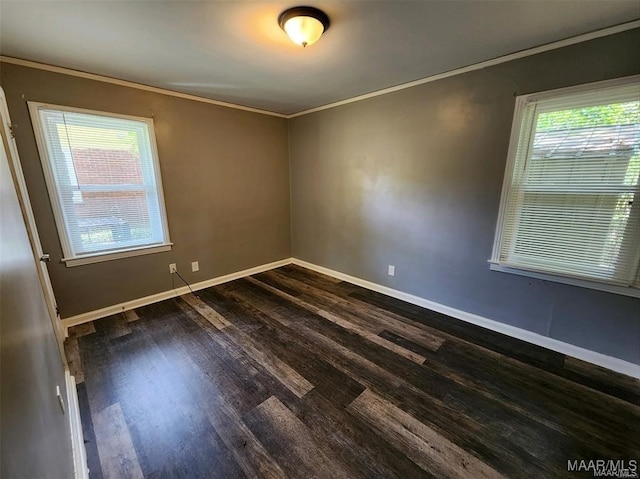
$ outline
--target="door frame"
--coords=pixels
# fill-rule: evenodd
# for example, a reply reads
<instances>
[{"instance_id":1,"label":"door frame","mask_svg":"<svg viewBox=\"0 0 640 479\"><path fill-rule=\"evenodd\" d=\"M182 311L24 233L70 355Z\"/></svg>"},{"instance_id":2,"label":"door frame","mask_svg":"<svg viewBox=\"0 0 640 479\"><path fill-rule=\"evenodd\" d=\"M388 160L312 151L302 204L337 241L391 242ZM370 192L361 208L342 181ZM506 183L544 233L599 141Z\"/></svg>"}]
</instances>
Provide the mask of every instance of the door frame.
<instances>
[{"instance_id":1,"label":"door frame","mask_svg":"<svg viewBox=\"0 0 640 479\"><path fill-rule=\"evenodd\" d=\"M2 124L0 133L9 164L29 238L45 300L64 366L68 367L64 350L64 340L66 336L66 331L61 322L46 262L40 261L44 254L29 197L13 132L13 125L11 121L4 91L0 85L0 116Z\"/></svg>"}]
</instances>

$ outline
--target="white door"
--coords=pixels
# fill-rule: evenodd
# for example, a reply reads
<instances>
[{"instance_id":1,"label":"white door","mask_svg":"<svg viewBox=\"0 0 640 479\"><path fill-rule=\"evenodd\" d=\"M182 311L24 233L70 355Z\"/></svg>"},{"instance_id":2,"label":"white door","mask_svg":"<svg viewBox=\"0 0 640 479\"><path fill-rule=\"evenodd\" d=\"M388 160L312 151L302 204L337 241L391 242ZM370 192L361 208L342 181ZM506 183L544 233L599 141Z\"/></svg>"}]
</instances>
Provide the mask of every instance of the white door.
<instances>
[{"instance_id":1,"label":"white door","mask_svg":"<svg viewBox=\"0 0 640 479\"><path fill-rule=\"evenodd\" d=\"M9 161L20 204L24 218L36 263L39 265L38 272L47 306L63 361L66 367L66 360L63 345L65 336L59 316L55 299L47 268L48 254L43 251L40 241L23 174L15 141L13 137L11 122L4 92L0 86L0 116L3 124L0 130L4 150Z\"/></svg>"}]
</instances>

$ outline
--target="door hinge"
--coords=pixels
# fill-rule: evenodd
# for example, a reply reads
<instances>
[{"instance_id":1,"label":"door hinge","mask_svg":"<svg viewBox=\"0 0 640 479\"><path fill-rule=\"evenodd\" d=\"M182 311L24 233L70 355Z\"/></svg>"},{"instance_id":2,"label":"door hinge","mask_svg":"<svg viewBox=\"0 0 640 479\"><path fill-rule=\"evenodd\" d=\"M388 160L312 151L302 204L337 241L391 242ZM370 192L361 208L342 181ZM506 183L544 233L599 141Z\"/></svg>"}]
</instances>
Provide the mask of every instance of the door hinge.
<instances>
[{"instance_id":1,"label":"door hinge","mask_svg":"<svg viewBox=\"0 0 640 479\"><path fill-rule=\"evenodd\" d=\"M14 128L18 125L12 124L8 124L8 126L11 138L14 139L15 139L15 135Z\"/></svg>"}]
</instances>

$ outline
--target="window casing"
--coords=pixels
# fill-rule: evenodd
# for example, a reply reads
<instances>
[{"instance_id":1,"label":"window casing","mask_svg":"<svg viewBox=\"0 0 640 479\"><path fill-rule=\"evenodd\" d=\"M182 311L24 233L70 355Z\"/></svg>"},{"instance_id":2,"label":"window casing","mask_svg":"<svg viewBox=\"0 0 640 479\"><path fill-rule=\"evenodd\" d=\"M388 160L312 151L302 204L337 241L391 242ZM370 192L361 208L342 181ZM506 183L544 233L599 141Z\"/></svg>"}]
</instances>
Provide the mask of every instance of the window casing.
<instances>
[{"instance_id":1,"label":"window casing","mask_svg":"<svg viewBox=\"0 0 640 479\"><path fill-rule=\"evenodd\" d=\"M153 119L128 116L33 102L28 103L51 202L66 264L72 266L170 250L171 246L166 217L153 123Z\"/></svg>"},{"instance_id":2,"label":"window casing","mask_svg":"<svg viewBox=\"0 0 640 479\"><path fill-rule=\"evenodd\" d=\"M515 113L492 257L490 261L492 269L640 297L640 182L640 76L517 97Z\"/></svg>"}]
</instances>

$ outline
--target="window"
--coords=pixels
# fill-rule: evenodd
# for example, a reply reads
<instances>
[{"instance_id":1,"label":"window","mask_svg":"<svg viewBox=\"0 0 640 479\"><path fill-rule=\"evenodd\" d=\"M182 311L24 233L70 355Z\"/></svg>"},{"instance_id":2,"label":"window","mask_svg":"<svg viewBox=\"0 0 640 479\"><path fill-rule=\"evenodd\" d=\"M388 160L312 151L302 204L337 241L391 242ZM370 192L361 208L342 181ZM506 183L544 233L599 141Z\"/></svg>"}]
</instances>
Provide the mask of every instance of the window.
<instances>
[{"instance_id":1,"label":"window","mask_svg":"<svg viewBox=\"0 0 640 479\"><path fill-rule=\"evenodd\" d=\"M153 120L30 102L29 107L54 214L67 266L71 266L169 250L170 246L154 133Z\"/></svg>"},{"instance_id":2,"label":"window","mask_svg":"<svg viewBox=\"0 0 640 479\"><path fill-rule=\"evenodd\" d=\"M639 263L640 257L640 76L518 97L492 259L492 269L537 277L640 297Z\"/></svg>"}]
</instances>

